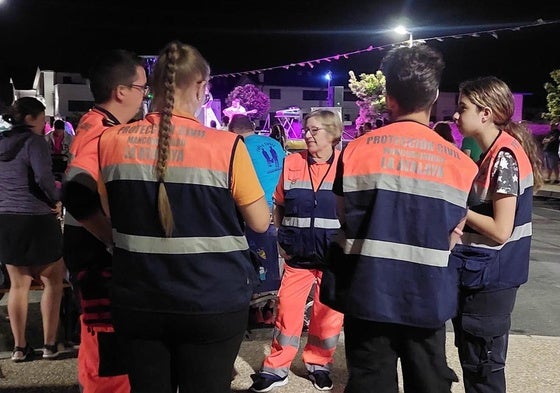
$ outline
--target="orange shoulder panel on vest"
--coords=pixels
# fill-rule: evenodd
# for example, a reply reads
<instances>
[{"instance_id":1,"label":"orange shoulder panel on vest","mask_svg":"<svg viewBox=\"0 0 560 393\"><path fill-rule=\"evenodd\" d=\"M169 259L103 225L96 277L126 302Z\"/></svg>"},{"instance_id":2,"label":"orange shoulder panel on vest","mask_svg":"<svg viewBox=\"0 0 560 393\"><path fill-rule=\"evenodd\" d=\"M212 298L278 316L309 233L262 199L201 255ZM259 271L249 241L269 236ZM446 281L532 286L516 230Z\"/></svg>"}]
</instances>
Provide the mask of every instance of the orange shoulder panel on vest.
<instances>
[{"instance_id":1,"label":"orange shoulder panel on vest","mask_svg":"<svg viewBox=\"0 0 560 393\"><path fill-rule=\"evenodd\" d=\"M354 176L372 173L383 173L391 175L408 177L445 184L453 184L462 189L469 189L477 170L476 164L455 146L445 141L434 132L426 126L413 122L396 122L349 143L344 151L344 176Z\"/></svg>"},{"instance_id":2,"label":"orange shoulder panel on vest","mask_svg":"<svg viewBox=\"0 0 560 393\"><path fill-rule=\"evenodd\" d=\"M236 133L229 133L206 127L194 119L187 117L173 116L173 126L169 140L168 167L174 167L191 166L213 170L229 170L231 155L235 141L238 137ZM112 127L104 133L102 140L105 145L110 144L112 149L106 149L103 154L103 160L104 166L115 164L144 164L153 165L157 157L159 114L150 114L144 119L133 123ZM228 150L228 154L224 154L224 150Z\"/></svg>"},{"instance_id":3,"label":"orange shoulder panel on vest","mask_svg":"<svg viewBox=\"0 0 560 393\"><path fill-rule=\"evenodd\" d=\"M97 181L99 171L98 154L98 143L100 135L108 128L103 124L104 115L99 111L91 110L83 115L76 130L76 134L70 147L71 160L68 166L68 170L73 167L87 171Z\"/></svg>"}]
</instances>

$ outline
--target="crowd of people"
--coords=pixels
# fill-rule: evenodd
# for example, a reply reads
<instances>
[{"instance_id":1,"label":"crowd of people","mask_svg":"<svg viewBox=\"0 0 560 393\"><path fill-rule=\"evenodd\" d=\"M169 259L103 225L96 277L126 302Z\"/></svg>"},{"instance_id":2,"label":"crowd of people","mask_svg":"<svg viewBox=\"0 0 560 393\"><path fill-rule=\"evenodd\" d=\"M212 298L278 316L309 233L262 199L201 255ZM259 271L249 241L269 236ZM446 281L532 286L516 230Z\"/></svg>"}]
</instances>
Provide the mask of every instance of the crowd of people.
<instances>
[{"instance_id":1,"label":"crowd of people","mask_svg":"<svg viewBox=\"0 0 560 393\"><path fill-rule=\"evenodd\" d=\"M387 122L366 123L358 138L339 148L344 126L339 114L323 109L312 111L302 119L305 150L288 154L284 129L275 124L269 136L257 135L249 114L236 98L225 112L228 132L201 124L196 115L209 100L211 65L194 46L172 40L161 51L150 76L146 74L141 57L127 50L114 50L101 54L90 70L90 86L95 104L80 120L74 137L67 137L61 120L45 138L45 106L33 97L18 98L2 118L11 125L0 133L0 261L6 265L10 280L8 311L14 342L12 360L19 363L34 356L26 337L27 297L31 281L38 278L44 286L41 308L44 335L43 358L56 358L59 352L56 339L64 278L68 276L81 304L78 379L83 393L229 392L234 364L247 328L252 298L264 288L278 291L270 350L252 377L251 392L266 392L288 383L289 370L299 350L306 302L310 292L314 302L302 358L312 384L318 391L332 390L331 369L340 334L344 332L347 377L344 392L398 392L397 359L401 362L405 393L450 393L457 376L447 363L445 323L452 320L466 393L506 393L505 372L509 328L518 288L528 280L533 193L546 181L558 180L558 129L544 140L546 180L542 173L541 148L524 125L512 120L515 100L506 82L491 76L464 81L459 87L458 109L452 118L464 138L462 147L455 144L447 121L430 128L430 116L445 65L442 53L424 44L394 48L385 55L380 66L386 80ZM150 113L140 116L142 103L150 93Z\"/></svg>"}]
</instances>

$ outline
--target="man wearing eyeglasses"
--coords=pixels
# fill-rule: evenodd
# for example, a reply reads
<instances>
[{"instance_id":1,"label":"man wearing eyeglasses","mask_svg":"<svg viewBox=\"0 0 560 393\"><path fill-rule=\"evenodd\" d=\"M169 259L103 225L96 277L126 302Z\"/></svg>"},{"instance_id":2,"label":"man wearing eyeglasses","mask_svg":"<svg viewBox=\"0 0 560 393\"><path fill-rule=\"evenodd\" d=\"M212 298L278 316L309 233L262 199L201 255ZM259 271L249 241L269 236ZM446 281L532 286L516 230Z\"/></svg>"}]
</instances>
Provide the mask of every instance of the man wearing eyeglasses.
<instances>
[{"instance_id":1,"label":"man wearing eyeglasses","mask_svg":"<svg viewBox=\"0 0 560 393\"><path fill-rule=\"evenodd\" d=\"M138 114L144 99L150 94L145 70L141 58L130 52L123 50L114 50L102 55L94 65L90 77L90 85L95 103L94 107L82 117L76 130L76 135L70 147L71 158L66 175L66 180L63 187L63 200L67 211L64 228L64 260L70 272L72 281L79 294L82 311L80 318L81 338L78 360L78 379L84 393L130 393L130 387L111 320L108 290L111 277L111 253L106 248L104 239L97 239L77 222L92 213L84 208L84 201L95 201L98 207L100 198L97 182L99 168L98 157L98 141L102 133L110 126L127 123Z\"/></svg>"}]
</instances>

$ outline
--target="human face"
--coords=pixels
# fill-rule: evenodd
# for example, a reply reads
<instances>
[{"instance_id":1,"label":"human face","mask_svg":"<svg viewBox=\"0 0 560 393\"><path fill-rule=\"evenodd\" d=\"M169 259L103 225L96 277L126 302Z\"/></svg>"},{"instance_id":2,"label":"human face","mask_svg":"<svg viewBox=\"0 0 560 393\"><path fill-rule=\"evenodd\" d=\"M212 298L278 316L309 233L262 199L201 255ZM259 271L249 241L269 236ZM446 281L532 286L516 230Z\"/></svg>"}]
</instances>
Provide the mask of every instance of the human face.
<instances>
[{"instance_id":1,"label":"human face","mask_svg":"<svg viewBox=\"0 0 560 393\"><path fill-rule=\"evenodd\" d=\"M333 135L326 131L323 125L318 117L312 117L307 120L304 130L302 128L302 135L305 140L308 150L311 155L320 154L328 151L332 151L334 138Z\"/></svg>"},{"instance_id":2,"label":"human face","mask_svg":"<svg viewBox=\"0 0 560 393\"><path fill-rule=\"evenodd\" d=\"M34 133L40 135L44 135L46 120L45 112L44 111L40 113L34 118L30 115L27 115L25 119L25 123L31 128Z\"/></svg>"},{"instance_id":3,"label":"human face","mask_svg":"<svg viewBox=\"0 0 560 393\"><path fill-rule=\"evenodd\" d=\"M462 135L467 136L473 136L478 133L479 133L482 127L482 115L483 111L476 105L472 103L469 99L461 94L459 97L457 109L453 116L453 119Z\"/></svg>"},{"instance_id":4,"label":"human face","mask_svg":"<svg viewBox=\"0 0 560 393\"><path fill-rule=\"evenodd\" d=\"M147 78L146 73L143 67L138 66L136 72L136 77L132 84L128 86L128 92L129 92L123 100L123 105L126 106L128 119L125 120L125 122L133 118L138 112L141 107L143 102L147 95L147 91L149 88L147 86Z\"/></svg>"},{"instance_id":5,"label":"human face","mask_svg":"<svg viewBox=\"0 0 560 393\"><path fill-rule=\"evenodd\" d=\"M143 94L144 98L148 97L150 90L149 86L147 84L143 85L135 84L133 84L129 87L139 89Z\"/></svg>"},{"instance_id":6,"label":"human face","mask_svg":"<svg viewBox=\"0 0 560 393\"><path fill-rule=\"evenodd\" d=\"M208 80L202 80L197 82L196 95L196 99L197 107L195 113L196 116L198 116L201 109L209 102L212 97L209 90L210 86Z\"/></svg>"}]
</instances>

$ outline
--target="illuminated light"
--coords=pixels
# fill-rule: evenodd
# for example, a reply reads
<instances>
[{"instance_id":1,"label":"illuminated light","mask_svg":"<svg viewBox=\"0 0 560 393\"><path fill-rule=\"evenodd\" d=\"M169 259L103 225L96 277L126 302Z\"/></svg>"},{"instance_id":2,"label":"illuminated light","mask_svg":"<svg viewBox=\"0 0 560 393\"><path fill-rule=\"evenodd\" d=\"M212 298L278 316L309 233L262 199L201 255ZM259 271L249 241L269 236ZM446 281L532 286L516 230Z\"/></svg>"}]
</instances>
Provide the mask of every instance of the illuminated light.
<instances>
[{"instance_id":1,"label":"illuminated light","mask_svg":"<svg viewBox=\"0 0 560 393\"><path fill-rule=\"evenodd\" d=\"M396 27L392 30L398 34L408 34L409 36L409 47L412 47L413 45L413 36L411 32L405 27L401 25L400 25Z\"/></svg>"},{"instance_id":2,"label":"illuminated light","mask_svg":"<svg viewBox=\"0 0 560 393\"><path fill-rule=\"evenodd\" d=\"M489 34L498 40L498 32L503 31L519 31L522 29L545 25L559 24L560 20L546 21L540 19L537 21L529 24L514 26L491 30L483 30L472 32L451 35L432 37L416 41L420 42L435 41L442 42L447 39L452 38L458 39L470 36L477 37L483 34ZM351 56L369 51L373 49L381 51L395 47L396 45L392 43L379 46L369 46L368 48L355 51L344 54L339 54L320 59L330 62L332 60L339 60L341 56L348 58ZM316 58L313 60L306 60L298 64L294 63L285 65L280 65L256 70L261 72L274 70L282 68L286 70L297 65L303 66L311 61L319 62ZM228 74L213 75L213 78L226 77L234 76L235 74ZM412 45L413 41L412 33L408 32L409 36L409 45ZM147 60L155 62L156 56L143 56L150 58ZM243 74L249 73L249 71L245 71Z\"/></svg>"}]
</instances>

